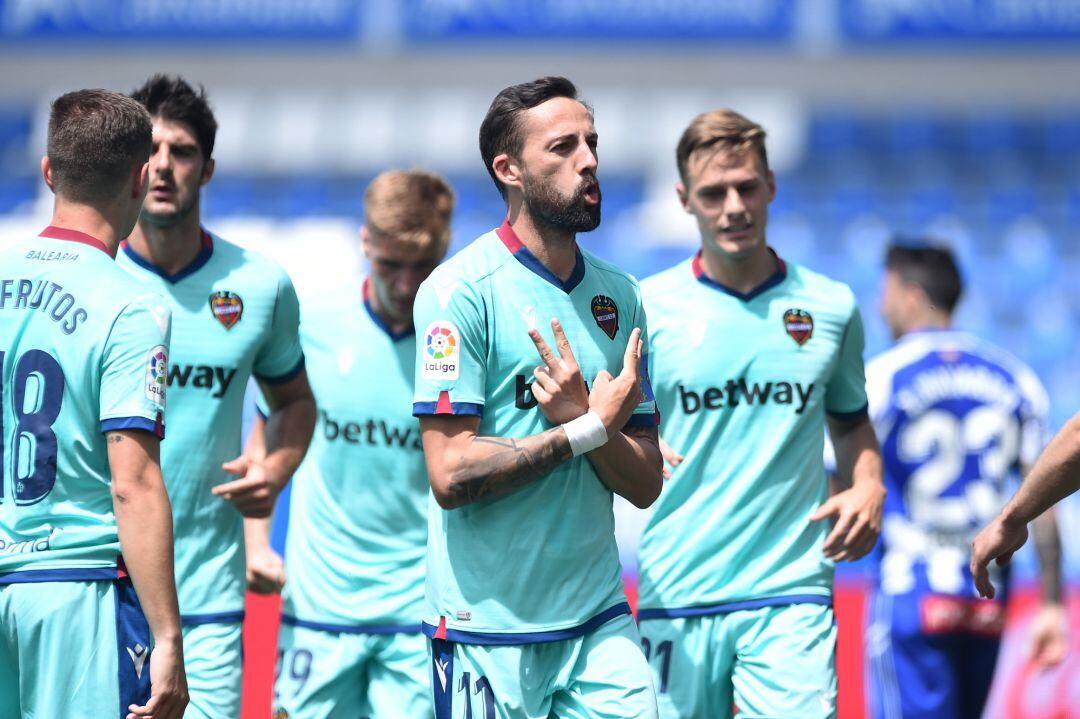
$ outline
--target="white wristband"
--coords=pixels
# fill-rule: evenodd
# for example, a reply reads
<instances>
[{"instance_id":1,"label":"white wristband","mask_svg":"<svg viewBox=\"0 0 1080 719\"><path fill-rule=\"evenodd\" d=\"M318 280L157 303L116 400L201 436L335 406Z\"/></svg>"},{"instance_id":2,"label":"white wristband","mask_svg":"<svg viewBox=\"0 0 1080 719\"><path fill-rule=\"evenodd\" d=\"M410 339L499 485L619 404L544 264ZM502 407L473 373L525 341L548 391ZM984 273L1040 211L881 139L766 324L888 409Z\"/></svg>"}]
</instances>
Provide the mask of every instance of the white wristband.
<instances>
[{"instance_id":1,"label":"white wristband","mask_svg":"<svg viewBox=\"0 0 1080 719\"><path fill-rule=\"evenodd\" d=\"M573 456L579 456L602 446L608 442L608 434L603 422L595 411L589 409L587 413L571 421L561 425L567 436Z\"/></svg>"}]
</instances>

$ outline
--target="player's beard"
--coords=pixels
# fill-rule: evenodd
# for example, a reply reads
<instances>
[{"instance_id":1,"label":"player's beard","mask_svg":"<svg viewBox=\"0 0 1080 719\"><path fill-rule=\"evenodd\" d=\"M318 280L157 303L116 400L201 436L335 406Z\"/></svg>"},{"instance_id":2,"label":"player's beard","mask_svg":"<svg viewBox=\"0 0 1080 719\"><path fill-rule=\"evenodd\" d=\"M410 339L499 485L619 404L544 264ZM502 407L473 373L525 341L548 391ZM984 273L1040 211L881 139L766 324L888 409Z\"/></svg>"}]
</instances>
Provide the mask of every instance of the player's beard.
<instances>
[{"instance_id":1,"label":"player's beard","mask_svg":"<svg viewBox=\"0 0 1080 719\"><path fill-rule=\"evenodd\" d=\"M553 184L539 181L527 172L523 176L523 190L524 202L531 217L540 223L556 230L575 233L592 231L601 223L601 201L599 183L593 178L584 179L570 198L560 194ZM594 205L585 202L585 194L588 187L595 184L599 201Z\"/></svg>"},{"instance_id":2,"label":"player's beard","mask_svg":"<svg viewBox=\"0 0 1080 719\"><path fill-rule=\"evenodd\" d=\"M197 194L187 202L174 211L162 213L153 213L149 212L144 208L140 214L140 220L145 222L158 228L168 228L177 225L189 216L194 209L196 204Z\"/></svg>"}]
</instances>

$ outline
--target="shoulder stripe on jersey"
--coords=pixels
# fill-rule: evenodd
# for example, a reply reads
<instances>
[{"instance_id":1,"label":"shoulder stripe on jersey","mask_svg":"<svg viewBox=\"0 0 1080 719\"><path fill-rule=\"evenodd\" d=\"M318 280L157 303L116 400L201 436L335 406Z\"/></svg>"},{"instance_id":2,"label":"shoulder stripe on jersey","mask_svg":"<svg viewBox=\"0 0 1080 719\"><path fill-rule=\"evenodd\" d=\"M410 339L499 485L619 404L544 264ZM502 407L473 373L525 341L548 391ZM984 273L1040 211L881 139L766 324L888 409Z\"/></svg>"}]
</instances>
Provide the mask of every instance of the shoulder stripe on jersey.
<instances>
[{"instance_id":1,"label":"shoulder stripe on jersey","mask_svg":"<svg viewBox=\"0 0 1080 719\"><path fill-rule=\"evenodd\" d=\"M484 405L479 403L457 402L450 402L448 392L442 391L437 402L413 402L413 416L442 415L476 416L482 418Z\"/></svg>"},{"instance_id":2,"label":"shoulder stripe on jersey","mask_svg":"<svg viewBox=\"0 0 1080 719\"><path fill-rule=\"evenodd\" d=\"M181 623L182 627L192 627L210 624L225 624L240 623L244 620L245 612L241 611L202 614L194 615L181 614Z\"/></svg>"},{"instance_id":3,"label":"shoulder stripe on jersey","mask_svg":"<svg viewBox=\"0 0 1080 719\"><path fill-rule=\"evenodd\" d=\"M104 243L91 235L78 231L51 225L43 230L38 236L53 239L82 243L96 248L107 254L111 254Z\"/></svg>"},{"instance_id":4,"label":"shoulder stripe on jersey","mask_svg":"<svg viewBox=\"0 0 1080 719\"><path fill-rule=\"evenodd\" d=\"M647 414L641 413L632 415L623 427L654 427L659 425L659 410Z\"/></svg>"},{"instance_id":5,"label":"shoulder stripe on jersey","mask_svg":"<svg viewBox=\"0 0 1080 719\"><path fill-rule=\"evenodd\" d=\"M691 269L696 279L703 284L745 302L749 301L770 289L782 283L787 277L787 264L769 247L770 252L777 262L777 271L762 283L747 293L743 293L728 287L708 277L704 270L700 249L691 262Z\"/></svg>"},{"instance_id":6,"label":"shoulder stripe on jersey","mask_svg":"<svg viewBox=\"0 0 1080 719\"><path fill-rule=\"evenodd\" d=\"M28 583L78 581L112 581L118 579L118 572L116 567L98 567L96 568L71 568L32 570L0 573L0 585Z\"/></svg>"},{"instance_id":7,"label":"shoulder stripe on jersey","mask_svg":"<svg viewBox=\"0 0 1080 719\"><path fill-rule=\"evenodd\" d=\"M329 632L362 635L420 634L421 630L421 624L395 625L361 625L337 624L317 622L299 619L293 616L282 613L281 622L287 625L303 628Z\"/></svg>"},{"instance_id":8,"label":"shoulder stripe on jersey","mask_svg":"<svg viewBox=\"0 0 1080 719\"><path fill-rule=\"evenodd\" d=\"M827 415L834 419L845 422L852 422L869 416L868 408L868 404L864 404L860 409L849 412L841 412L829 410L826 410Z\"/></svg>"},{"instance_id":9,"label":"shoulder stripe on jersey","mask_svg":"<svg viewBox=\"0 0 1080 719\"><path fill-rule=\"evenodd\" d=\"M564 282L542 263L519 239L507 220L495 231L498 237L515 258L528 269L546 281L568 294L580 284L584 277L585 271L585 264L584 259L579 249L575 248L576 257L575 266L570 277Z\"/></svg>"},{"instance_id":10,"label":"shoulder stripe on jersey","mask_svg":"<svg viewBox=\"0 0 1080 719\"><path fill-rule=\"evenodd\" d=\"M131 417L122 417L105 419L100 422L100 431L103 433L111 431L136 429L146 431L152 433L160 439L164 439L164 425L162 421L151 420L144 417L133 416Z\"/></svg>"},{"instance_id":11,"label":"shoulder stripe on jersey","mask_svg":"<svg viewBox=\"0 0 1080 719\"><path fill-rule=\"evenodd\" d=\"M256 378L264 383L272 385L280 385L285 384L296 378L305 367L306 361L302 354L296 365L290 370L282 375L274 376L269 376L253 373Z\"/></svg>"},{"instance_id":12,"label":"shoulder stripe on jersey","mask_svg":"<svg viewBox=\"0 0 1080 719\"><path fill-rule=\"evenodd\" d=\"M674 618L704 616L770 607L783 606L798 604L813 604L825 606L832 606L833 602L830 596L804 594L773 597L758 599L680 608L653 608L639 609L638 616L639 621L662 618Z\"/></svg>"},{"instance_id":13,"label":"shoulder stripe on jersey","mask_svg":"<svg viewBox=\"0 0 1080 719\"><path fill-rule=\"evenodd\" d=\"M211 236L205 229L201 229L201 247L199 252L188 266L173 274L169 274L147 259L136 253L128 241L124 241L121 245L122 250L129 259L142 268L159 276L170 283L174 284L193 274L208 263L213 253L213 241Z\"/></svg>"},{"instance_id":14,"label":"shoulder stripe on jersey","mask_svg":"<svg viewBox=\"0 0 1080 719\"><path fill-rule=\"evenodd\" d=\"M438 628L425 622L422 626L424 634L430 638L444 638L449 641L466 644L493 646L509 646L560 641L576 638L588 633L617 617L631 613L628 603L622 602L607 609L578 626L560 630L516 633L499 633L467 631L445 628L445 637L436 637L437 633L441 634L440 629L445 627L445 619L441 619Z\"/></svg>"}]
</instances>

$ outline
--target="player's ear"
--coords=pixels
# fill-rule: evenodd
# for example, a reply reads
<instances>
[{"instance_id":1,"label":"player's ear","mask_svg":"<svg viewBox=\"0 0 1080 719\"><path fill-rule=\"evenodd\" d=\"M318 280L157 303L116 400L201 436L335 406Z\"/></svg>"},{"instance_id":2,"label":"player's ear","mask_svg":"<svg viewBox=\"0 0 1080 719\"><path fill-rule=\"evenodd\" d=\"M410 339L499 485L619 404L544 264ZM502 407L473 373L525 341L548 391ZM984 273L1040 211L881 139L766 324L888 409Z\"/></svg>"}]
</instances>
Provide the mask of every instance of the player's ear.
<instances>
[{"instance_id":1,"label":"player's ear","mask_svg":"<svg viewBox=\"0 0 1080 719\"><path fill-rule=\"evenodd\" d=\"M216 162L213 158L209 158L204 164L200 181L200 186L205 186L211 179L214 173L216 166Z\"/></svg>"},{"instance_id":2,"label":"player's ear","mask_svg":"<svg viewBox=\"0 0 1080 719\"><path fill-rule=\"evenodd\" d=\"M492 167L496 177L503 185L521 188L522 184L522 169L516 160L508 154L504 153L495 157L492 161Z\"/></svg>"},{"instance_id":3,"label":"player's ear","mask_svg":"<svg viewBox=\"0 0 1080 719\"><path fill-rule=\"evenodd\" d=\"M45 182L51 191L55 193L54 181L52 171L51 162L48 156L46 155L41 158L41 171Z\"/></svg>"},{"instance_id":4,"label":"player's ear","mask_svg":"<svg viewBox=\"0 0 1080 719\"><path fill-rule=\"evenodd\" d=\"M675 187L681 205L687 213L691 212L689 205L689 194L686 185L681 181L677 181Z\"/></svg>"},{"instance_id":5,"label":"player's ear","mask_svg":"<svg viewBox=\"0 0 1080 719\"><path fill-rule=\"evenodd\" d=\"M370 245L371 244L370 233L366 225L362 225L359 231L362 249L366 257L370 260L371 256Z\"/></svg>"},{"instance_id":6,"label":"player's ear","mask_svg":"<svg viewBox=\"0 0 1080 719\"><path fill-rule=\"evenodd\" d=\"M140 165L135 165L132 174L132 197L144 198L148 189L149 177L149 162L145 162Z\"/></svg>"}]
</instances>

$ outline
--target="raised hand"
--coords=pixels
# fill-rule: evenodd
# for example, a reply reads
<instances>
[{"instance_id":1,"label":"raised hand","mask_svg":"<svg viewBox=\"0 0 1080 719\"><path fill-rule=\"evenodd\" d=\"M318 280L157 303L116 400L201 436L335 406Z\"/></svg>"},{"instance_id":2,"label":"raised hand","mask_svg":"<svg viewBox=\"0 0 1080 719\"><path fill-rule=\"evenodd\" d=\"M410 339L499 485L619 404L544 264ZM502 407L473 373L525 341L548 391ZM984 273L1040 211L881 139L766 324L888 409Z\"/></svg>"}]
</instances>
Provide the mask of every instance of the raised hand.
<instances>
[{"instance_id":1,"label":"raised hand","mask_svg":"<svg viewBox=\"0 0 1080 719\"><path fill-rule=\"evenodd\" d=\"M583 415L590 408L588 392L577 362L561 324L557 319L551 319L551 326L554 333L558 355L552 350L535 328L529 330L529 334L544 364L535 369L532 392L544 417L553 424L563 424Z\"/></svg>"},{"instance_id":2,"label":"raised hand","mask_svg":"<svg viewBox=\"0 0 1080 719\"><path fill-rule=\"evenodd\" d=\"M641 403L642 393L639 375L639 367L642 350L641 328L635 328L630 335L624 355L624 364L619 374L613 377L608 371L602 371L596 376L591 392L588 396L588 408L593 410L599 415L611 437L623 428L636 408Z\"/></svg>"}]
</instances>

